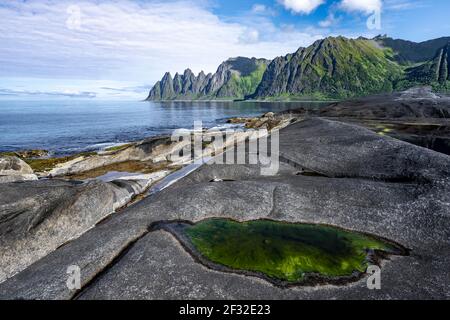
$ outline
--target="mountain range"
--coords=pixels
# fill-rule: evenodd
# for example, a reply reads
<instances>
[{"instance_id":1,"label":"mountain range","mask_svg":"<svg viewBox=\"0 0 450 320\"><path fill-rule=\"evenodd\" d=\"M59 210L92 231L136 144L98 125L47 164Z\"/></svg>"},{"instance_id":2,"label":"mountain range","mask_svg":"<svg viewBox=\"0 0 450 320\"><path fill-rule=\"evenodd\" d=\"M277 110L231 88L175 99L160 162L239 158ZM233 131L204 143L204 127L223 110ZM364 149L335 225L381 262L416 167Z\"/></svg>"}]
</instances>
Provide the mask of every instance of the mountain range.
<instances>
[{"instance_id":1,"label":"mountain range","mask_svg":"<svg viewBox=\"0 0 450 320\"><path fill-rule=\"evenodd\" d=\"M177 73L172 79L171 73L166 73L161 81L157 82L151 90L147 100L233 100L250 99L261 100L342 99L379 93L387 93L396 90L402 90L419 85L431 85L436 91L450 91L450 37L445 37L419 43L382 36L378 36L372 39L363 38L353 39L342 37L329 37L315 42L307 48L301 47L294 53L271 60L240 57L230 59L222 63L214 74L205 75L203 71L196 76L189 68L181 75Z\"/></svg>"},{"instance_id":2,"label":"mountain range","mask_svg":"<svg viewBox=\"0 0 450 320\"><path fill-rule=\"evenodd\" d=\"M193 100L198 99L217 100L243 99L247 96L255 92L270 61L265 59L237 57L238 58L232 58L222 63L214 74L210 73L206 75L202 70L196 77L190 69L185 70L182 75L176 73L173 79L170 73L166 73L161 81L157 82L150 92L148 100Z\"/></svg>"}]
</instances>

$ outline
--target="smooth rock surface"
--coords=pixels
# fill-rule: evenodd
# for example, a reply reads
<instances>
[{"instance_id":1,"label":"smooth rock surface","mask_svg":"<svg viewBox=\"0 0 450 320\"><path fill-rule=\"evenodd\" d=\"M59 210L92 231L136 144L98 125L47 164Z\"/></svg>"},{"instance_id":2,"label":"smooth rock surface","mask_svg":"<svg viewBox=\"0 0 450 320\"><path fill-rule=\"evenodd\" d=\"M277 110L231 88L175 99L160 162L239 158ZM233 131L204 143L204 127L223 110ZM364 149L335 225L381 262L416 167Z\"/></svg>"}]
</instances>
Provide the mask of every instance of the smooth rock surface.
<instances>
[{"instance_id":1,"label":"smooth rock surface","mask_svg":"<svg viewBox=\"0 0 450 320\"><path fill-rule=\"evenodd\" d=\"M0 156L0 183L5 183L19 181L23 181L36 180L38 179L29 165L18 157L8 156Z\"/></svg>"},{"instance_id":2,"label":"smooth rock surface","mask_svg":"<svg viewBox=\"0 0 450 320\"><path fill-rule=\"evenodd\" d=\"M280 153L282 161L279 172L274 176L261 176L260 165L206 165L158 193L112 216L78 238L44 257L10 279L0 284L0 299L218 299L440 299L450 298L450 165L450 157L432 151L379 135L361 127L322 119L309 119L287 127L280 132ZM367 290L366 279L344 286L297 287L282 289L256 277L213 271L200 264L168 233L154 230L154 226L162 221L181 220L197 221L213 217L227 217L242 221L265 218L282 221L328 224L356 231L369 233L395 241L411 250L410 256L393 258L382 266L382 290ZM81 268L81 290L68 290L66 268L74 263ZM312 170L322 174L304 175L302 169Z\"/></svg>"},{"instance_id":3,"label":"smooth rock surface","mask_svg":"<svg viewBox=\"0 0 450 320\"><path fill-rule=\"evenodd\" d=\"M91 181L84 183L55 180L44 180L32 182L3 184L0 187L0 282L22 270L67 242L78 237L103 219L128 203L132 198L146 190L151 184L167 175L169 171L162 171L150 175L119 179L111 182Z\"/></svg>"}]
</instances>

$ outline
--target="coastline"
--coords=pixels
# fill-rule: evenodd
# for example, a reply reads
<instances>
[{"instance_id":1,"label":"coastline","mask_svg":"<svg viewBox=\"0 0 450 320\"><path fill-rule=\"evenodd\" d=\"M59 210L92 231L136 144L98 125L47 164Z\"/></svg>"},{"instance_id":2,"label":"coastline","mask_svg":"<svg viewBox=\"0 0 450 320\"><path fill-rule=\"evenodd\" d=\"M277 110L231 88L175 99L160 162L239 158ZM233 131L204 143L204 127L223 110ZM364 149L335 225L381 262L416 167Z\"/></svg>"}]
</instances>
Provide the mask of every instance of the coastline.
<instances>
[{"instance_id":1,"label":"coastline","mask_svg":"<svg viewBox=\"0 0 450 320\"><path fill-rule=\"evenodd\" d=\"M159 298L170 286L178 289L168 297L177 299L191 291L185 279L195 279L198 290L194 297L199 298L210 292L211 283L220 289L221 298L277 297L302 298L335 296L345 298L364 297L372 300L376 295L358 285L340 284L333 286L318 285L314 291L298 287L280 288L246 273L236 274L205 268L167 232L152 229L159 222L184 221L196 222L209 218L233 219L237 221L270 220L283 222L321 224L372 235L397 243L412 253L407 257L397 257L378 263L383 270L383 282L387 289L384 296L402 299L409 296L429 298L441 297L448 292L448 282L444 273L438 280L438 291L432 289L423 291L413 276L420 270L420 283L429 288L437 279L432 264L447 265L450 260L447 240L449 227L445 214L448 210L450 172L448 156L407 142L409 138L420 134L428 138L431 129L420 131L415 128L439 120L448 104L447 99L415 97L399 100L397 95L387 100L367 99L357 104L340 103L312 113L306 109L298 109L239 120L248 128L281 128L279 139L280 170L273 176L261 175L262 165L230 165L194 163L190 165L182 160L169 162L171 153L185 146L182 142L173 142L167 137L154 138L116 147L101 154L82 156L43 172L39 180L0 184L1 194L7 195L0 204L0 208L6 208L6 220L1 224L0 279L0 298L26 298L77 299L126 297L133 298ZM145 162L162 165L154 173L118 176L103 180L89 179L82 181L71 180L78 172L124 165L125 160L130 166ZM80 291L67 291L65 271L75 258L83 274ZM202 159L218 154L210 144L202 144ZM366 128L367 120L385 124L383 128ZM390 121L403 126L385 129ZM246 130L235 136L245 142ZM390 137L399 133L406 135L402 140ZM181 275L177 277L166 277L168 273ZM386 102L393 108L385 109ZM436 130L445 133L439 125ZM349 111L354 117L349 121ZM25 175L26 163L22 163Z\"/></svg>"},{"instance_id":2,"label":"coastline","mask_svg":"<svg viewBox=\"0 0 450 320\"><path fill-rule=\"evenodd\" d=\"M210 100L206 99L191 99L193 100L185 99L163 100L149 100L145 99L147 100L142 100L142 102L161 102L165 103L170 102L193 102L198 103L205 102L203 103L220 102L235 102L250 103L254 102L261 103L332 103L342 101L344 100L340 99L320 100L309 99L301 100L303 99L294 100L286 99L288 100L277 99L273 100L267 99L256 100L248 99L214 99Z\"/></svg>"}]
</instances>

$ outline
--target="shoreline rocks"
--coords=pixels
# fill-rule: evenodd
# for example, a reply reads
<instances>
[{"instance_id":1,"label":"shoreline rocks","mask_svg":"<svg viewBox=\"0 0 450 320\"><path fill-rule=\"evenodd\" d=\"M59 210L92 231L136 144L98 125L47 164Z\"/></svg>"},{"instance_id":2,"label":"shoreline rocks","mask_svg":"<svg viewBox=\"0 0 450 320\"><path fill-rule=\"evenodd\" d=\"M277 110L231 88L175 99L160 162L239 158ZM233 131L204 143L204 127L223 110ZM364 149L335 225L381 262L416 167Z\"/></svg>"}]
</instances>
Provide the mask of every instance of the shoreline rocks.
<instances>
[{"instance_id":1,"label":"shoreline rocks","mask_svg":"<svg viewBox=\"0 0 450 320\"><path fill-rule=\"evenodd\" d=\"M17 183L0 184L0 240L0 261L5 261L4 281L0 283L0 299L314 299L449 299L450 293L450 156L387 136L364 127L365 118L354 117L355 123L344 117L314 117L311 111L294 110L263 117L268 120L279 120L279 171L273 176L262 176L260 164L221 164L211 161L158 192L112 215L110 211L139 188L148 178L124 176L111 182L94 181L83 183L55 179ZM410 252L409 256L393 258L379 265L382 270L382 290L368 290L365 277L351 285L279 288L252 276L221 272L205 268L168 233L154 228L162 222L179 221L197 222L209 218L225 218L241 221L264 219L287 222L328 225L395 241ZM165 158L171 146L163 140L128 146L124 150L108 151L103 155L114 159L123 152L123 157L138 154L148 156L150 160ZM81 268L81 290L67 289L67 267L75 264ZM222 157L232 150L217 154L212 144L203 149L204 155ZM45 244L37 259L32 261L34 244ZM428 108L433 99L422 101L424 105L401 101L415 108ZM375 101L368 113L384 109ZM413 124L437 119L417 117ZM238 136L244 144L247 133L243 132ZM399 117L403 124L412 119ZM14 272L9 266L20 266ZM267 122L262 121L261 126L267 128ZM393 121L390 116L383 120Z\"/></svg>"},{"instance_id":2,"label":"shoreline rocks","mask_svg":"<svg viewBox=\"0 0 450 320\"><path fill-rule=\"evenodd\" d=\"M25 162L18 157L8 156L0 156L0 183L4 183L20 181L24 181L37 180L38 178L34 173L31 167Z\"/></svg>"},{"instance_id":3,"label":"shoreline rocks","mask_svg":"<svg viewBox=\"0 0 450 320\"><path fill-rule=\"evenodd\" d=\"M46 180L18 183L6 183L0 185L0 282L14 275L69 241L77 238L105 218L126 205L135 197L148 189L152 184L166 176L170 171L160 171L155 173L142 176L120 177L111 182L93 181L82 183L73 181L53 180Z\"/></svg>"},{"instance_id":4,"label":"shoreline rocks","mask_svg":"<svg viewBox=\"0 0 450 320\"><path fill-rule=\"evenodd\" d=\"M450 262L450 210L450 157L378 134L358 126L317 118L300 121L280 131L280 170L276 176L261 176L261 167L257 165L205 165L162 191L139 202L91 229L80 237L39 260L15 276L0 284L0 299L182 299L333 299L444 299L450 297L449 272L447 267ZM262 219L290 222L325 224L392 240L411 250L409 257L397 257L381 265L383 278L381 291L368 290L365 278L351 285L282 289L250 276L218 272L201 266L170 234L152 229L161 221L198 221L212 217L220 217L243 221ZM81 268L81 290L70 290L66 287L67 267L75 263ZM300 167L316 171L323 175L299 175Z\"/></svg>"}]
</instances>

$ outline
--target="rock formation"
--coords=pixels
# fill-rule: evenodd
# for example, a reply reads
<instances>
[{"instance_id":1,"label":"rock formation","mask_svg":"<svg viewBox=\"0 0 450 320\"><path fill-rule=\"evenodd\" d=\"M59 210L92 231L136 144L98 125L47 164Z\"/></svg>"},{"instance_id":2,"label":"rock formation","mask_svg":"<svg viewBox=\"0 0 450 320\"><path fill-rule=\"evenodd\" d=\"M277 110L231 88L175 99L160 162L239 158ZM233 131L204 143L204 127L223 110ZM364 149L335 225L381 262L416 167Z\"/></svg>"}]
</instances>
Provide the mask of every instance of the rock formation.
<instances>
[{"instance_id":1,"label":"rock formation","mask_svg":"<svg viewBox=\"0 0 450 320\"><path fill-rule=\"evenodd\" d=\"M189 68L181 75L176 73L173 79L170 73L166 73L161 81L157 82L151 90L147 100L189 100L202 99L206 100L225 99L242 99L246 96L253 93L260 81L269 61L262 59L238 57L230 59L222 63L214 74L205 75L203 71L196 77Z\"/></svg>"},{"instance_id":2,"label":"rock formation","mask_svg":"<svg viewBox=\"0 0 450 320\"><path fill-rule=\"evenodd\" d=\"M307 48L300 48L294 53L276 58L270 62L262 59L235 58L222 63L214 75L201 73L196 77L188 68L183 75L176 74L174 78L168 73L151 90L148 100L190 100L239 99L278 100L301 99L342 99L407 89L419 85L430 85L441 91L448 91L450 87L449 80L449 37L445 37L418 43L379 36L372 39L361 38L351 39L343 37L330 37L317 41Z\"/></svg>"},{"instance_id":3,"label":"rock formation","mask_svg":"<svg viewBox=\"0 0 450 320\"><path fill-rule=\"evenodd\" d=\"M342 37L330 37L316 42L307 48L300 48L296 53L274 59L268 67L259 86L254 94L254 98L259 99L288 96L300 96L314 98L343 98L379 92L389 92L393 90L393 82L401 76L401 67L389 60L387 52L377 47L373 41L365 39L349 39Z\"/></svg>"},{"instance_id":4,"label":"rock formation","mask_svg":"<svg viewBox=\"0 0 450 320\"><path fill-rule=\"evenodd\" d=\"M205 165L162 191L126 209L36 262L15 276L0 284L0 299L279 299L444 299L450 297L449 270L444 267L450 264L450 221L448 217L450 198L450 160L448 156L388 137L380 135L359 126L317 118L311 118L294 123L280 131L280 169L277 175L269 177L260 175L261 165ZM156 227L160 224L169 221L199 221L210 217L229 218L241 221L268 219L279 221L326 224L390 239L410 250L410 256L396 257L382 265L382 290L368 290L365 277L352 285L320 286L313 289L298 287L281 288L255 277L212 270L200 264L172 236ZM81 270L81 290L71 290L66 286L68 266L77 264Z\"/></svg>"},{"instance_id":5,"label":"rock formation","mask_svg":"<svg viewBox=\"0 0 450 320\"><path fill-rule=\"evenodd\" d=\"M67 242L76 238L93 227L100 221L128 203L134 197L143 192L153 183L168 174L168 171L161 171L145 177L128 177L110 182L92 181L85 183L57 180L45 180L19 183L5 183L0 185L0 282L22 270Z\"/></svg>"},{"instance_id":6,"label":"rock formation","mask_svg":"<svg viewBox=\"0 0 450 320\"><path fill-rule=\"evenodd\" d=\"M0 156L0 183L13 182L18 181L37 180L37 177L30 166L18 157L10 156Z\"/></svg>"}]
</instances>

